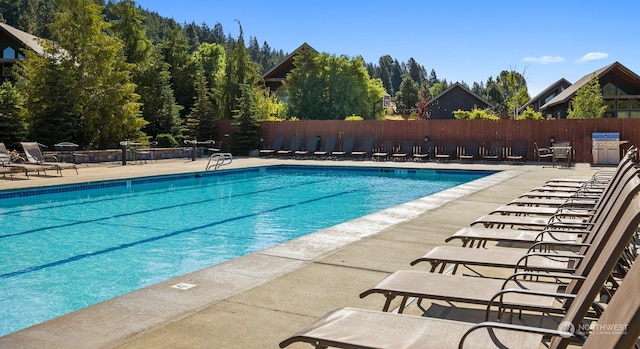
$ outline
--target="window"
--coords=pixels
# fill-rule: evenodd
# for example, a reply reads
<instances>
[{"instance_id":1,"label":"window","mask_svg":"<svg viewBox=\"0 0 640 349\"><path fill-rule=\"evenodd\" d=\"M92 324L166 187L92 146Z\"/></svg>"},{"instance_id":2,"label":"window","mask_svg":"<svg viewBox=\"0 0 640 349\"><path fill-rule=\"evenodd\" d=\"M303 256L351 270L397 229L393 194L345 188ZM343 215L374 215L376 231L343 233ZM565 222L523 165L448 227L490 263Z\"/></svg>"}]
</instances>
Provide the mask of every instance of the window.
<instances>
[{"instance_id":1,"label":"window","mask_svg":"<svg viewBox=\"0 0 640 349\"><path fill-rule=\"evenodd\" d=\"M607 83L603 88L603 96L610 97L616 96L615 95L615 90L616 90L615 86L610 83Z\"/></svg>"},{"instance_id":2,"label":"window","mask_svg":"<svg viewBox=\"0 0 640 349\"><path fill-rule=\"evenodd\" d=\"M640 99L631 99L630 102L630 109L639 109L640 111Z\"/></svg>"},{"instance_id":3,"label":"window","mask_svg":"<svg viewBox=\"0 0 640 349\"><path fill-rule=\"evenodd\" d=\"M618 111L617 113L617 117L620 118L630 118L631 115L629 111Z\"/></svg>"},{"instance_id":4,"label":"window","mask_svg":"<svg viewBox=\"0 0 640 349\"><path fill-rule=\"evenodd\" d=\"M629 100L625 99L620 99L619 101L618 99L618 104L617 106L618 110L628 110L629 108Z\"/></svg>"},{"instance_id":5,"label":"window","mask_svg":"<svg viewBox=\"0 0 640 349\"><path fill-rule=\"evenodd\" d=\"M9 59L15 59L16 57L16 50L9 46L2 51L2 58Z\"/></svg>"},{"instance_id":6,"label":"window","mask_svg":"<svg viewBox=\"0 0 640 349\"><path fill-rule=\"evenodd\" d=\"M547 103L551 100L557 95L554 94L556 93L552 94L548 96L544 99L544 102Z\"/></svg>"},{"instance_id":7,"label":"window","mask_svg":"<svg viewBox=\"0 0 640 349\"><path fill-rule=\"evenodd\" d=\"M604 104L606 105L608 111L609 110L614 110L615 108L615 101L613 100L604 100Z\"/></svg>"}]
</instances>

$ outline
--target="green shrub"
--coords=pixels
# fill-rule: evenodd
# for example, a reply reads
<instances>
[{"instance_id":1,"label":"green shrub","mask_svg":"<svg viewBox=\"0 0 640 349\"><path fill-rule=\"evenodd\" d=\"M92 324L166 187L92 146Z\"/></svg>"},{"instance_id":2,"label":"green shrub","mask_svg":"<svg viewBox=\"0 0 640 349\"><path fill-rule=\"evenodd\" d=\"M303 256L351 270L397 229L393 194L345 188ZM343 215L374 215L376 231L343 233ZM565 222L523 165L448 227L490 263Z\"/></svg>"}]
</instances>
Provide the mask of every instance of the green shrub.
<instances>
[{"instance_id":1,"label":"green shrub","mask_svg":"<svg viewBox=\"0 0 640 349\"><path fill-rule=\"evenodd\" d=\"M360 121L364 120L361 116L355 115L352 114L352 115L346 117L345 120L346 121Z\"/></svg>"},{"instance_id":2,"label":"green shrub","mask_svg":"<svg viewBox=\"0 0 640 349\"><path fill-rule=\"evenodd\" d=\"M501 118L491 113L487 110L483 110L475 108L471 111L467 111L459 110L454 111L454 117L457 119L480 120L478 119L485 120L499 120Z\"/></svg>"},{"instance_id":3,"label":"green shrub","mask_svg":"<svg viewBox=\"0 0 640 349\"><path fill-rule=\"evenodd\" d=\"M518 120L540 120L544 119L541 112L537 112L532 109L531 107L527 107L518 117Z\"/></svg>"}]
</instances>

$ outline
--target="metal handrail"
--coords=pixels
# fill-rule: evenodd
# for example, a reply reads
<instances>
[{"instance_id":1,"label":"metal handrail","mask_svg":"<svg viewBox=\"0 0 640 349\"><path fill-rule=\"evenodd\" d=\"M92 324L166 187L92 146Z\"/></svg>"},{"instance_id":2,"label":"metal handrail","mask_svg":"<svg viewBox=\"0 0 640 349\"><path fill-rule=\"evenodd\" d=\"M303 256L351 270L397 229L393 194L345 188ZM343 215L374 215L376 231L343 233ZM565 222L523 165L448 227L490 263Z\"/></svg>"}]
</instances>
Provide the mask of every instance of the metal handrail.
<instances>
[{"instance_id":1,"label":"metal handrail","mask_svg":"<svg viewBox=\"0 0 640 349\"><path fill-rule=\"evenodd\" d=\"M222 166L231 164L233 160L233 157L231 153L224 153L216 152L218 153L213 153L209 158L209 160L205 170L209 170L213 167L213 170L217 170ZM215 157L215 163L212 164L212 161Z\"/></svg>"}]
</instances>

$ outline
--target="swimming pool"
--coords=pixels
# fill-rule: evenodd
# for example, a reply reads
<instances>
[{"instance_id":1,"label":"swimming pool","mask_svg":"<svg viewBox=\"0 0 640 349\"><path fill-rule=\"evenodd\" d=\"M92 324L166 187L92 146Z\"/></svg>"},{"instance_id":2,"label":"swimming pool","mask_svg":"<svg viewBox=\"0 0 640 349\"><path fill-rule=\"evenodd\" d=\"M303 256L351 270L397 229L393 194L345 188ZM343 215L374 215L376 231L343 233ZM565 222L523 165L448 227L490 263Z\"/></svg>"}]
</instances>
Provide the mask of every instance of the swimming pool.
<instances>
[{"instance_id":1,"label":"swimming pool","mask_svg":"<svg viewBox=\"0 0 640 349\"><path fill-rule=\"evenodd\" d=\"M0 335L7 334L31 325L161 281L278 244L302 235L436 192L493 173L484 171L446 171L369 168L275 166L184 175L153 177L119 181L109 181L70 186L58 186L25 191L0 191L0 218L3 228L0 239Z\"/></svg>"}]
</instances>

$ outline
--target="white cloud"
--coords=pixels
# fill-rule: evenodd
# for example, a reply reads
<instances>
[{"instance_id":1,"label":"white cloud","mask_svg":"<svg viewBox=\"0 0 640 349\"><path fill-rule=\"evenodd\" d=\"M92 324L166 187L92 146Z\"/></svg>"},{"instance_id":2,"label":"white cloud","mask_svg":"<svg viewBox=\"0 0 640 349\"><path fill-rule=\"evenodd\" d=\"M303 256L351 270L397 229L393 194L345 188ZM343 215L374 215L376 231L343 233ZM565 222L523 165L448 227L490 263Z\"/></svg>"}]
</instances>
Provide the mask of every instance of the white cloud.
<instances>
[{"instance_id":1,"label":"white cloud","mask_svg":"<svg viewBox=\"0 0 640 349\"><path fill-rule=\"evenodd\" d=\"M609 56L607 53L599 52L589 52L579 59L578 58L577 63L581 63L598 60L605 59Z\"/></svg>"},{"instance_id":2,"label":"white cloud","mask_svg":"<svg viewBox=\"0 0 640 349\"><path fill-rule=\"evenodd\" d=\"M559 63L564 62L565 58L558 56L549 56L533 57L529 56L523 58L522 61L542 64Z\"/></svg>"}]
</instances>

